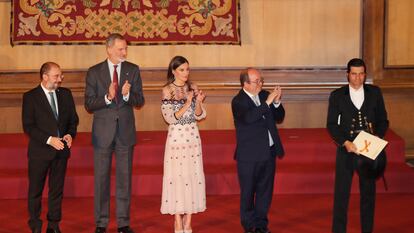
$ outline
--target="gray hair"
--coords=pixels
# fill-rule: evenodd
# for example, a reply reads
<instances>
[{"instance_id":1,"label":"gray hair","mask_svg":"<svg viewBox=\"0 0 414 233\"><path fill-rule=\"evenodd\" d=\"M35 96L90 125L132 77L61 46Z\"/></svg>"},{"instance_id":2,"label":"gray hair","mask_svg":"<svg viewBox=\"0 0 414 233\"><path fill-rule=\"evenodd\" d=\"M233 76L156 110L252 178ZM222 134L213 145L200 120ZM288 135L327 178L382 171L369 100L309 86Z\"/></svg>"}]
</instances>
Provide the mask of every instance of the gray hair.
<instances>
[{"instance_id":1,"label":"gray hair","mask_svg":"<svg viewBox=\"0 0 414 233\"><path fill-rule=\"evenodd\" d=\"M110 34L106 40L106 47L112 47L114 44L115 40L122 40L126 41L126 40L121 34L117 33L114 33Z\"/></svg>"}]
</instances>

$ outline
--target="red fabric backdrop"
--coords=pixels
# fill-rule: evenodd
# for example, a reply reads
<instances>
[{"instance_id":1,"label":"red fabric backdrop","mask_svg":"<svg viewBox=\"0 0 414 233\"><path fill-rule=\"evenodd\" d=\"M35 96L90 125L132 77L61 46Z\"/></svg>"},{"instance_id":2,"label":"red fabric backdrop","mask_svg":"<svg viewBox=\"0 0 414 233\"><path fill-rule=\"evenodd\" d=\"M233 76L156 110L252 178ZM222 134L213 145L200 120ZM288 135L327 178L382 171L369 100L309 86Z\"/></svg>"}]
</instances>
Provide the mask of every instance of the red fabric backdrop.
<instances>
[{"instance_id":1,"label":"red fabric backdrop","mask_svg":"<svg viewBox=\"0 0 414 233\"><path fill-rule=\"evenodd\" d=\"M138 45L169 44L240 44L239 21L239 0L12 0L11 27L11 45L30 44L101 44L109 34L114 32L122 34L132 44Z\"/></svg>"}]
</instances>

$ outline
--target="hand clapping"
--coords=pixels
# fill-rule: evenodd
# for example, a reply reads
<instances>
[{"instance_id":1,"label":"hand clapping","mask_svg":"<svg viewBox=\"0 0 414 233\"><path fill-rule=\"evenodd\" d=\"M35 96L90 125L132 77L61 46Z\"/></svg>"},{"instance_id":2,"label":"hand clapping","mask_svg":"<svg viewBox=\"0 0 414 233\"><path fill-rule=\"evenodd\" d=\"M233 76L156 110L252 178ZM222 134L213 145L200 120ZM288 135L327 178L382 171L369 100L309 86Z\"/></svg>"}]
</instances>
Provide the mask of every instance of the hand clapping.
<instances>
[{"instance_id":1,"label":"hand clapping","mask_svg":"<svg viewBox=\"0 0 414 233\"><path fill-rule=\"evenodd\" d=\"M124 96L128 95L130 91L131 85L128 81L127 79L122 87L122 92L121 92L123 96Z\"/></svg>"},{"instance_id":2,"label":"hand clapping","mask_svg":"<svg viewBox=\"0 0 414 233\"><path fill-rule=\"evenodd\" d=\"M282 90L280 86L276 86L273 90L269 95L267 98L266 103L269 105L273 103L275 103L280 102L282 94Z\"/></svg>"},{"instance_id":3,"label":"hand clapping","mask_svg":"<svg viewBox=\"0 0 414 233\"><path fill-rule=\"evenodd\" d=\"M116 95L115 85L112 81L109 87L108 92L108 93L107 97L110 101L114 99Z\"/></svg>"},{"instance_id":4,"label":"hand clapping","mask_svg":"<svg viewBox=\"0 0 414 233\"><path fill-rule=\"evenodd\" d=\"M201 90L196 90L195 92L196 96L196 100L198 103L202 103L204 100L206 96L205 95Z\"/></svg>"}]
</instances>

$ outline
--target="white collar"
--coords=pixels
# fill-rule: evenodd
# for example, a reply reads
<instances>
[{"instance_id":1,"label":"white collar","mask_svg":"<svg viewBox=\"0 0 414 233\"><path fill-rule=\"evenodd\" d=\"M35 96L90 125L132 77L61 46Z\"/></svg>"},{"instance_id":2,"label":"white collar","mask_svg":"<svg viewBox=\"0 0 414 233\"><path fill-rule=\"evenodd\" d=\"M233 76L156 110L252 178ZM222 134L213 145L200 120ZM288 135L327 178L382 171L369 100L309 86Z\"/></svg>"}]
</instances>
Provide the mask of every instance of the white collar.
<instances>
[{"instance_id":1,"label":"white collar","mask_svg":"<svg viewBox=\"0 0 414 233\"><path fill-rule=\"evenodd\" d=\"M108 57L107 62L110 67L114 67L116 64L119 68L121 66L122 62L121 62L117 64L112 63Z\"/></svg>"},{"instance_id":2,"label":"white collar","mask_svg":"<svg viewBox=\"0 0 414 233\"><path fill-rule=\"evenodd\" d=\"M357 94L363 93L364 91L363 85L358 89L354 89L350 84L349 86L350 92Z\"/></svg>"},{"instance_id":3,"label":"white collar","mask_svg":"<svg viewBox=\"0 0 414 233\"><path fill-rule=\"evenodd\" d=\"M254 95L247 91L247 90L243 88L243 90L249 97L253 99L256 95ZM258 95L258 94L257 93L257 95Z\"/></svg>"},{"instance_id":4,"label":"white collar","mask_svg":"<svg viewBox=\"0 0 414 233\"><path fill-rule=\"evenodd\" d=\"M50 92L56 93L55 92L57 91L55 90L50 90L45 87L44 87L42 83L40 83L40 85L44 92L47 94Z\"/></svg>"}]
</instances>

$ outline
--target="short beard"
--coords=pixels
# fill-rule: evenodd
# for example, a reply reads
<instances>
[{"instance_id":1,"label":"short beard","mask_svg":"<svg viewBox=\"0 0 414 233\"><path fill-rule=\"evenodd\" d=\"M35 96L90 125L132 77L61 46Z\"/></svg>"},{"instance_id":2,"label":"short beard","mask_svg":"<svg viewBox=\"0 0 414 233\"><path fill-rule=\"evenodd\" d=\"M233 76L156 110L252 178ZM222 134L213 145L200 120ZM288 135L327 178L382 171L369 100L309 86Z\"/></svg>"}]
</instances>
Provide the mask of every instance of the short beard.
<instances>
[{"instance_id":1,"label":"short beard","mask_svg":"<svg viewBox=\"0 0 414 233\"><path fill-rule=\"evenodd\" d=\"M46 87L50 90L57 90L59 88L60 84L59 83L57 84L51 84Z\"/></svg>"}]
</instances>

